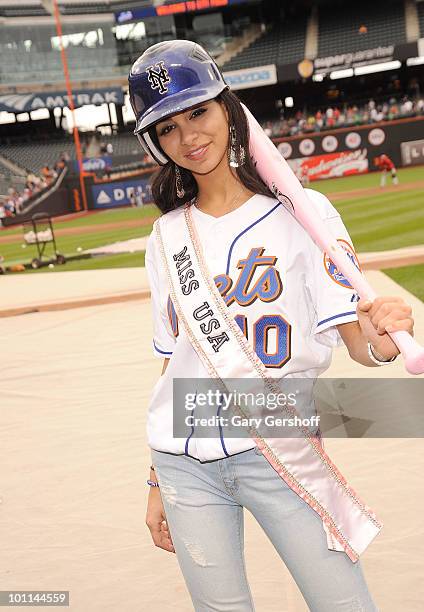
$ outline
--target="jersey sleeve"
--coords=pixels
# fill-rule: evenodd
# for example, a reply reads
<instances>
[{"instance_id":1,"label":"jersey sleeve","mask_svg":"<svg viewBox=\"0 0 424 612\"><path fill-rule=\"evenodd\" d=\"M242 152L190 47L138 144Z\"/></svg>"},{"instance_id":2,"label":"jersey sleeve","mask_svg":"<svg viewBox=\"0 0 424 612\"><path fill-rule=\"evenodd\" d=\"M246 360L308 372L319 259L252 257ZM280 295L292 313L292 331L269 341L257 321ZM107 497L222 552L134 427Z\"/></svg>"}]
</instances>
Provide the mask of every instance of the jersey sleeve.
<instances>
[{"instance_id":1,"label":"jersey sleeve","mask_svg":"<svg viewBox=\"0 0 424 612\"><path fill-rule=\"evenodd\" d=\"M359 320L356 311L358 295L344 276L337 269L328 256L321 251L320 247L311 240L312 246L312 268L311 291L314 302L316 316L312 331L317 341L324 345L332 347L341 345L343 342L336 326L341 324ZM307 189L308 196L314 203L326 225L339 242L353 262L359 267L357 257L349 234L338 212L326 197L322 193Z\"/></svg>"},{"instance_id":2,"label":"jersey sleeve","mask_svg":"<svg viewBox=\"0 0 424 612\"><path fill-rule=\"evenodd\" d=\"M153 231L147 241L145 257L145 266L149 282L151 293L152 316L153 322L153 354L157 357L162 359L171 357L175 346L176 340L171 325L166 307L167 301L167 287L161 283L159 272L159 267L160 263L154 233Z\"/></svg>"}]
</instances>

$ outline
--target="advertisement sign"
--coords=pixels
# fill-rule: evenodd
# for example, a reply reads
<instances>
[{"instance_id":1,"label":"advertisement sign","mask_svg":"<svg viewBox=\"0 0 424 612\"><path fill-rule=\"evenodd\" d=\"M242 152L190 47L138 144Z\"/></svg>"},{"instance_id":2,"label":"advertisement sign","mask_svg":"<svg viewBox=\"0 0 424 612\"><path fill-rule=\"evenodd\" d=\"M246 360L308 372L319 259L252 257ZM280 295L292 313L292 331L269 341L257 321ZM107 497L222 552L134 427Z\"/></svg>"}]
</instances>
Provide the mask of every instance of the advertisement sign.
<instances>
[{"instance_id":1,"label":"advertisement sign","mask_svg":"<svg viewBox=\"0 0 424 612\"><path fill-rule=\"evenodd\" d=\"M350 132L346 135L345 140L345 144L348 148L353 149L359 148L361 144L361 137L359 133L357 132Z\"/></svg>"},{"instance_id":2,"label":"advertisement sign","mask_svg":"<svg viewBox=\"0 0 424 612\"><path fill-rule=\"evenodd\" d=\"M173 3L166 0L152 0L151 4L141 8L134 8L130 10L126 10L115 13L115 21L119 24L141 19L148 17L152 17L170 15L213 9L220 9L227 6L245 3L248 0L175 0Z\"/></svg>"},{"instance_id":3,"label":"advertisement sign","mask_svg":"<svg viewBox=\"0 0 424 612\"><path fill-rule=\"evenodd\" d=\"M0 95L0 111L4 111L16 113L23 112L29 112L34 110L47 108L48 109L69 107L69 97L65 91L58 92L45 92L22 94L14 94ZM124 96L121 88L104 88L100 89L94 89L78 90L73 93L74 107L80 107L86 105L101 105L105 103L114 103L120 105L124 105Z\"/></svg>"},{"instance_id":4,"label":"advertisement sign","mask_svg":"<svg viewBox=\"0 0 424 612\"><path fill-rule=\"evenodd\" d=\"M83 171L88 172L96 173L101 171L105 171L107 167L112 167L112 157L108 156L101 156L103 157L91 158L83 158ZM75 171L78 171L78 162L74 159L74 167Z\"/></svg>"},{"instance_id":5,"label":"advertisement sign","mask_svg":"<svg viewBox=\"0 0 424 612\"><path fill-rule=\"evenodd\" d=\"M306 139L301 140L299 144L299 150L302 155L308 156L312 154L314 152L315 148L315 144L313 140L308 138L304 138Z\"/></svg>"},{"instance_id":6,"label":"advertisement sign","mask_svg":"<svg viewBox=\"0 0 424 612\"><path fill-rule=\"evenodd\" d=\"M401 143L401 151L402 165L406 166L424 164L424 139L420 139Z\"/></svg>"},{"instance_id":7,"label":"advertisement sign","mask_svg":"<svg viewBox=\"0 0 424 612\"><path fill-rule=\"evenodd\" d=\"M143 204L152 203L152 198L151 189L147 179L143 180L138 178L133 178L135 179L122 182L117 182L91 185L94 208L100 209L131 205L131 198L132 194L141 192Z\"/></svg>"},{"instance_id":8,"label":"advertisement sign","mask_svg":"<svg viewBox=\"0 0 424 612\"><path fill-rule=\"evenodd\" d=\"M369 167L367 155L367 149L362 149L354 151L346 151L290 160L288 162L293 170L298 176L307 173L311 181L321 179L331 178L363 173L367 172Z\"/></svg>"},{"instance_id":9,"label":"advertisement sign","mask_svg":"<svg viewBox=\"0 0 424 612\"><path fill-rule=\"evenodd\" d=\"M265 65L259 67L223 72L224 79L233 90L244 89L261 86L270 85L277 83L277 73L275 65Z\"/></svg>"},{"instance_id":10,"label":"advertisement sign","mask_svg":"<svg viewBox=\"0 0 424 612\"><path fill-rule=\"evenodd\" d=\"M417 138L424 138L424 116L383 122L378 127L374 124L337 129L309 134L302 134L277 138L272 138L272 140L284 157L292 159L322 155L329 153L344 153L348 151L354 153L358 150L366 148L369 160L384 153L389 156L397 168L403 164L408 165L415 163L424 163L419 152L421 141ZM401 155L401 143L405 143L405 162ZM337 139L337 148L332 151L328 150L336 145ZM411 161L416 159L421 161Z\"/></svg>"},{"instance_id":11,"label":"advertisement sign","mask_svg":"<svg viewBox=\"0 0 424 612\"><path fill-rule=\"evenodd\" d=\"M379 128L375 128L370 131L368 135L368 139L369 143L375 146L379 146L383 144L385 140L385 133L383 129Z\"/></svg>"},{"instance_id":12,"label":"advertisement sign","mask_svg":"<svg viewBox=\"0 0 424 612\"><path fill-rule=\"evenodd\" d=\"M292 146L287 142L283 141L277 145L277 148L281 155L286 159L288 159L291 155L293 151Z\"/></svg>"},{"instance_id":13,"label":"advertisement sign","mask_svg":"<svg viewBox=\"0 0 424 612\"><path fill-rule=\"evenodd\" d=\"M325 152L330 153L335 151L338 147L338 142L337 138L333 135L328 135L323 138L322 142L322 146Z\"/></svg>"},{"instance_id":14,"label":"advertisement sign","mask_svg":"<svg viewBox=\"0 0 424 612\"><path fill-rule=\"evenodd\" d=\"M390 45L386 46L379 46L375 48L362 50L354 52L345 53L314 59L314 65L315 73L320 73L332 70L337 70L364 65L388 61L392 60L394 55L395 47L394 45Z\"/></svg>"}]
</instances>

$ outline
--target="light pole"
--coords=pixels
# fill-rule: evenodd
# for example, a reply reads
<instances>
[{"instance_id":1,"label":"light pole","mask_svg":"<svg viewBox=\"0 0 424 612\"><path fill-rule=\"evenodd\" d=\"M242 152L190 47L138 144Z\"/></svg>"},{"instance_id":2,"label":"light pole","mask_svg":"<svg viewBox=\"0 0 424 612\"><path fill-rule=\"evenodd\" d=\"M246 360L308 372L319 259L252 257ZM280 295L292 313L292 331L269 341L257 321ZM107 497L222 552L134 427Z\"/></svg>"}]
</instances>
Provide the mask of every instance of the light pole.
<instances>
[{"instance_id":1,"label":"light pole","mask_svg":"<svg viewBox=\"0 0 424 612\"><path fill-rule=\"evenodd\" d=\"M62 28L59 9L57 0L52 0L53 15L55 19L57 35L58 35L63 69L65 79L67 94L69 101L69 108L71 112L73 123L73 135L74 139L79 173L79 177L82 201L84 210L88 210L87 198L84 179L85 175L83 165L83 159L78 129L76 125L75 114L75 109L69 72L67 58L62 37Z\"/></svg>"}]
</instances>

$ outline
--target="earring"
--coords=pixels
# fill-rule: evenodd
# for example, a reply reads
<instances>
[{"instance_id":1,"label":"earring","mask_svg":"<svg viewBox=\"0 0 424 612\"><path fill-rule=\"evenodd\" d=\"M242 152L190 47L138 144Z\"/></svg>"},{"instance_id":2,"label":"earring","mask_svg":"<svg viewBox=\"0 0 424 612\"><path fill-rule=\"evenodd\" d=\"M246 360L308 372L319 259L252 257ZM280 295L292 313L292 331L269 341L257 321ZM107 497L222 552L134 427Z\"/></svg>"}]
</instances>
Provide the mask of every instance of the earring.
<instances>
[{"instance_id":1,"label":"earring","mask_svg":"<svg viewBox=\"0 0 424 612\"><path fill-rule=\"evenodd\" d=\"M183 185L181 173L179 167L175 163L175 167L176 187L177 197L179 198L183 198L185 194L184 186Z\"/></svg>"},{"instance_id":2,"label":"earring","mask_svg":"<svg viewBox=\"0 0 424 612\"><path fill-rule=\"evenodd\" d=\"M237 144L236 131L234 126L230 126L230 136L229 159L229 165L232 167L237 168L245 163L245 151L241 144L238 148L239 152L237 157Z\"/></svg>"},{"instance_id":3,"label":"earring","mask_svg":"<svg viewBox=\"0 0 424 612\"><path fill-rule=\"evenodd\" d=\"M237 159L236 150L236 137L235 128L232 126L230 126L230 137L229 158L229 164L230 166L235 168L239 166Z\"/></svg>"},{"instance_id":4,"label":"earring","mask_svg":"<svg viewBox=\"0 0 424 612\"><path fill-rule=\"evenodd\" d=\"M245 161L245 149L240 144L239 151L239 164L240 166L244 165Z\"/></svg>"}]
</instances>

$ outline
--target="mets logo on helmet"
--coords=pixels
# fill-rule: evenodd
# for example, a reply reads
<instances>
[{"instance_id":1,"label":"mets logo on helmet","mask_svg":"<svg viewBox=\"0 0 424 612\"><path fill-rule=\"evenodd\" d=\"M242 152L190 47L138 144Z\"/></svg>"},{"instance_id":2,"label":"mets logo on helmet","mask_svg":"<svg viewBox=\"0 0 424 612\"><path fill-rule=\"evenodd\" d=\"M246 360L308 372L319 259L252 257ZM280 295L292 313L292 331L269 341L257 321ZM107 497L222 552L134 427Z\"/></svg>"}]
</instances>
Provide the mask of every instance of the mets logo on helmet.
<instances>
[{"instance_id":1,"label":"mets logo on helmet","mask_svg":"<svg viewBox=\"0 0 424 612\"><path fill-rule=\"evenodd\" d=\"M155 66L151 66L146 69L148 76L148 80L151 84L151 89L159 89L159 93L162 94L166 93L168 90L165 85L171 81L168 71L165 67L163 61L159 61Z\"/></svg>"},{"instance_id":2,"label":"mets logo on helmet","mask_svg":"<svg viewBox=\"0 0 424 612\"><path fill-rule=\"evenodd\" d=\"M324 253L323 264L324 262L324 267L327 273L333 281L342 286L348 288L353 288L349 282L345 277L342 272L338 270L338 269L334 263L330 258L327 253ZM360 272L361 270L357 256L352 246L346 241L342 239L337 239L339 243L346 253L347 257L348 257Z\"/></svg>"}]
</instances>

